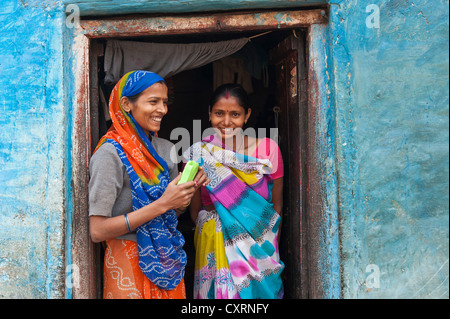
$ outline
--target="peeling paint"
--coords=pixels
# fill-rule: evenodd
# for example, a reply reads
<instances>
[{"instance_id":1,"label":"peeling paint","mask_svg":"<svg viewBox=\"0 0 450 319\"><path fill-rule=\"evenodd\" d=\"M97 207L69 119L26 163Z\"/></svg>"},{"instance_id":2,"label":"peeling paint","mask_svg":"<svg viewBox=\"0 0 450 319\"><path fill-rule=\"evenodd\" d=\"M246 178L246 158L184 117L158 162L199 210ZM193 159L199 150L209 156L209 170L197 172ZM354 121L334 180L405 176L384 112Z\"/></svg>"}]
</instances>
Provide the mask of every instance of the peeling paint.
<instances>
[{"instance_id":1,"label":"peeling paint","mask_svg":"<svg viewBox=\"0 0 450 319\"><path fill-rule=\"evenodd\" d=\"M61 286L64 264L64 213L62 191L64 187L63 162L62 154L64 149L64 124L62 96L62 58L60 54L62 47L61 28L63 17L60 4L46 1L3 1L1 6L0 39L1 57L0 68L5 76L0 81L2 89L0 98L4 115L0 121L2 129L2 140L0 144L0 155L2 166L0 177L0 276L0 298L59 298L64 296L64 290Z\"/></svg>"},{"instance_id":2,"label":"peeling paint","mask_svg":"<svg viewBox=\"0 0 450 319\"><path fill-rule=\"evenodd\" d=\"M270 29L274 27L283 28L308 26L314 23L326 23L326 18L323 14L323 10L316 9L307 11L279 12L275 14L269 12L257 13L259 14L245 13L208 15L200 15L193 17L173 17L157 18L135 17L120 19L86 20L81 21L81 26L85 34L90 38L105 37L142 36L155 35L161 35L161 31L167 34L200 33L200 29L202 33L215 32L232 32L250 30L261 30Z\"/></svg>"},{"instance_id":3,"label":"peeling paint","mask_svg":"<svg viewBox=\"0 0 450 319\"><path fill-rule=\"evenodd\" d=\"M217 0L168 0L136 1L138 2L116 0L106 1L65 0L64 4L77 4L80 8L80 13L84 16L92 16L123 15L137 13L143 14L156 13L165 13L169 14L180 13L205 12L217 12L234 10L247 10L292 8L327 4L327 0L279 0L275 1L271 0L229 0L225 1Z\"/></svg>"},{"instance_id":4,"label":"peeling paint","mask_svg":"<svg viewBox=\"0 0 450 319\"><path fill-rule=\"evenodd\" d=\"M311 27L309 38L309 84L309 103L312 107L309 111L309 116L310 162L308 177L309 182L308 191L312 196L310 203L313 214L310 218L310 237L318 239L314 246L310 247L311 259L310 263L314 265L311 276L317 280L311 287L311 292L315 298L341 298L340 245L338 211L338 184L336 179L335 120L334 90L329 89L333 84L333 78L331 70L333 66L332 54L328 45L330 41L328 27L321 25L315 25Z\"/></svg>"},{"instance_id":5,"label":"peeling paint","mask_svg":"<svg viewBox=\"0 0 450 319\"><path fill-rule=\"evenodd\" d=\"M275 18L279 26L283 24L287 24L292 21L292 20L289 13L284 13L280 12L280 13L275 14L274 18Z\"/></svg>"},{"instance_id":6,"label":"peeling paint","mask_svg":"<svg viewBox=\"0 0 450 319\"><path fill-rule=\"evenodd\" d=\"M397 1L359 1L341 2L340 6L332 6L330 13L330 29L333 33L334 72L335 76L337 140L342 278L342 293L344 298L448 298L448 268L438 280L437 270L441 271L448 258L448 145L448 108L448 50L442 45L448 42L448 1ZM364 22L367 16L364 7L374 3L380 7L380 29L369 29ZM380 287L369 289L365 285L368 275L365 271L368 264L377 264L381 273ZM438 105L429 100L427 87L431 87L441 101ZM420 291L420 283L427 288ZM431 114L433 121L428 121Z\"/></svg>"}]
</instances>

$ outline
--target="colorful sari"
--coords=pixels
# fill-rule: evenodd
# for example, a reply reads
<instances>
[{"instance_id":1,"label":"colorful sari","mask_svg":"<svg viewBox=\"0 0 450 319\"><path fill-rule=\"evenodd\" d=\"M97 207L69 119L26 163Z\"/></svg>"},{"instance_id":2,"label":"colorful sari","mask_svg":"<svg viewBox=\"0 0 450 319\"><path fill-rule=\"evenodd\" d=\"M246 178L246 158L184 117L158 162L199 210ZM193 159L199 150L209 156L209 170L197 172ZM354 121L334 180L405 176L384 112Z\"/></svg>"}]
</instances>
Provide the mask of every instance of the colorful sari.
<instances>
[{"instance_id":1,"label":"colorful sari","mask_svg":"<svg viewBox=\"0 0 450 319\"><path fill-rule=\"evenodd\" d=\"M139 267L139 260L138 247L136 242L130 240L118 239L111 239L106 242L106 248L105 252L103 276L104 282L103 295L104 299L186 299L185 285L183 279L175 289L170 290L160 289L146 277Z\"/></svg>"},{"instance_id":2,"label":"colorful sari","mask_svg":"<svg viewBox=\"0 0 450 319\"><path fill-rule=\"evenodd\" d=\"M194 298L217 298L268 299L283 298L283 289L281 275L284 265L279 257L277 235L281 218L273 208L271 201L272 183L270 176L272 165L269 160L255 158L236 153L226 148L216 136L212 135L201 142L195 144L183 154L186 159L197 161L202 166L210 181L207 188L215 208L213 212L200 211L198 219L195 238L196 256Z\"/></svg>"},{"instance_id":3,"label":"colorful sari","mask_svg":"<svg viewBox=\"0 0 450 319\"><path fill-rule=\"evenodd\" d=\"M108 132L101 139L96 149L104 143L110 143L114 145L123 164L129 176L132 196L133 210L137 210L151 203L161 197L170 181L167 163L158 155L153 147L149 138L135 120L130 113L125 112L120 104L120 97L125 96L134 96L157 82L165 81L154 73L146 71L132 71L123 76L112 91L109 103L109 110L112 121L112 125ZM177 229L177 219L175 210L171 210L138 227L136 231L139 265L140 270L157 289L172 290L178 287L183 281L186 262L186 254L182 248L185 242L183 236ZM107 241L107 246L112 243Z\"/></svg>"},{"instance_id":4,"label":"colorful sari","mask_svg":"<svg viewBox=\"0 0 450 319\"><path fill-rule=\"evenodd\" d=\"M217 211L211 211L201 210L198 215L194 238L194 243L196 252L195 259L194 286L194 299L240 299L239 293L234 283L230 270L225 250L225 246L221 223Z\"/></svg>"}]
</instances>

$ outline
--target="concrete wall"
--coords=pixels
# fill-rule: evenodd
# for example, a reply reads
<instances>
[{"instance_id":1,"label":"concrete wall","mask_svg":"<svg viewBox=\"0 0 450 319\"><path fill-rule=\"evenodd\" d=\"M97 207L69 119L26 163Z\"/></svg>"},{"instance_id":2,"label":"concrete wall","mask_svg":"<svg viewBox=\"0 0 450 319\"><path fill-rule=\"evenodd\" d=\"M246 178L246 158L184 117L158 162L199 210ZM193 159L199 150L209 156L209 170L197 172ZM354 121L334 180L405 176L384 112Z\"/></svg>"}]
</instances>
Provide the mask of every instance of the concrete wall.
<instances>
[{"instance_id":1,"label":"concrete wall","mask_svg":"<svg viewBox=\"0 0 450 319\"><path fill-rule=\"evenodd\" d=\"M319 232L321 244L318 264L321 270L323 298L448 298L448 211L448 103L448 28L448 1L349 0L330 3L329 25L312 29L311 56L317 67L318 86L314 94L322 101L316 128L316 157L322 159L323 189L322 228ZM63 71L75 54L62 51L64 41L69 42L65 28L64 4L78 2L81 14L90 15L111 15L137 9L127 1L25 1L3 0L0 10L0 108L4 111L0 120L0 298L59 298L69 296L65 288L65 263L70 264L72 199L70 194L71 136L73 104L65 102L64 92L73 92L73 88L64 88L62 83L71 83L70 79L63 79ZM322 1L235 1L210 1L181 2L165 1L139 2L140 8L167 13L180 7L184 11L264 8L296 7ZM380 28L365 20L374 13L372 3L380 9Z\"/></svg>"},{"instance_id":2,"label":"concrete wall","mask_svg":"<svg viewBox=\"0 0 450 319\"><path fill-rule=\"evenodd\" d=\"M62 98L62 42L63 10L62 5L51 1L27 1L3 0L0 7L0 108L2 112L0 119L1 134L0 147L0 298L54 298L64 297L64 191L65 179L63 173L65 139L64 105Z\"/></svg>"},{"instance_id":3,"label":"concrete wall","mask_svg":"<svg viewBox=\"0 0 450 319\"><path fill-rule=\"evenodd\" d=\"M153 0L142 0L128 1L118 0L108 1L96 0L92 1L80 0L64 0L64 3L71 4L75 4L79 7L80 11L83 16L102 16L123 14L142 13L174 13L197 12L237 10L291 8L326 4L327 0L229 0L225 1L221 0Z\"/></svg>"},{"instance_id":4,"label":"concrete wall","mask_svg":"<svg viewBox=\"0 0 450 319\"><path fill-rule=\"evenodd\" d=\"M449 102L448 1L389 1L353 0L331 5L331 31L335 84L333 88L336 106L336 151L339 188L339 209L343 298L448 298L449 252L448 248L449 212L448 106ZM377 4L380 15L379 28L369 28L366 19L375 11L366 7L371 4ZM379 269L379 288L372 278Z\"/></svg>"}]
</instances>

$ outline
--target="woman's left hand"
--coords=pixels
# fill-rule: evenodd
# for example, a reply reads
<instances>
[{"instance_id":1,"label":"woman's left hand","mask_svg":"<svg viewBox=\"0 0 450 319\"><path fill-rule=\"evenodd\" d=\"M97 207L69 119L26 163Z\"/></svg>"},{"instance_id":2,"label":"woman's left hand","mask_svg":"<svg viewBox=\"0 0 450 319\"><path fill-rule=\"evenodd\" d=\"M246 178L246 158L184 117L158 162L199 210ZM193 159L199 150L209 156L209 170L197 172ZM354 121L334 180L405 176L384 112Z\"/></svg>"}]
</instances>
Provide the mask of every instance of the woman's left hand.
<instances>
[{"instance_id":1,"label":"woman's left hand","mask_svg":"<svg viewBox=\"0 0 450 319\"><path fill-rule=\"evenodd\" d=\"M199 167L199 169L193 181L194 181L194 186L196 191L202 186L206 186L210 181L206 174L202 168L203 167ZM189 202L189 204L185 206L175 209L176 213L177 211L177 216L178 216L183 213L190 204L192 202Z\"/></svg>"}]
</instances>

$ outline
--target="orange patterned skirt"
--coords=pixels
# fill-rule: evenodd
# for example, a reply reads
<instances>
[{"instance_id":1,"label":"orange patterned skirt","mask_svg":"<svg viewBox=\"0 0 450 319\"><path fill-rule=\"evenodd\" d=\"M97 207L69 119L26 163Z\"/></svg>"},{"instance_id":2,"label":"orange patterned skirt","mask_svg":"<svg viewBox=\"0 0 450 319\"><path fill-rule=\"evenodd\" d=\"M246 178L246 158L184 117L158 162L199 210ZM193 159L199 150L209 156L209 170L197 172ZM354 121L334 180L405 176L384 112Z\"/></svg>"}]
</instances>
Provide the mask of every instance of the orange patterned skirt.
<instances>
[{"instance_id":1,"label":"orange patterned skirt","mask_svg":"<svg viewBox=\"0 0 450 319\"><path fill-rule=\"evenodd\" d=\"M103 299L186 299L184 278L174 290L164 290L159 288L155 285L144 275L139 266L138 247L137 243L129 240L116 239L106 240L106 248L104 260L104 282Z\"/></svg>"}]
</instances>

